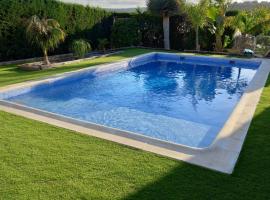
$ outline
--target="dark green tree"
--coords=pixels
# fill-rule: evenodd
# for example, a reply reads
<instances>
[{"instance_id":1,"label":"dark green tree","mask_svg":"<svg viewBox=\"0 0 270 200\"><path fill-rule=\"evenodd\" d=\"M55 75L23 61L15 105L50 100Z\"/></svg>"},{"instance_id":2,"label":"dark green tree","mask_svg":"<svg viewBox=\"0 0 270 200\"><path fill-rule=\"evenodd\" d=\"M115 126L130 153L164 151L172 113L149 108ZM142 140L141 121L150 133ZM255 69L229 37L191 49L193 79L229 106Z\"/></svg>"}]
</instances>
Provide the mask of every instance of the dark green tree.
<instances>
[{"instance_id":1,"label":"dark green tree","mask_svg":"<svg viewBox=\"0 0 270 200\"><path fill-rule=\"evenodd\" d=\"M163 24L164 40L164 48L166 49L170 49L170 16L174 15L178 13L179 13L180 5L180 0L149 0L147 4L148 9L151 13L162 16L163 20Z\"/></svg>"}]
</instances>

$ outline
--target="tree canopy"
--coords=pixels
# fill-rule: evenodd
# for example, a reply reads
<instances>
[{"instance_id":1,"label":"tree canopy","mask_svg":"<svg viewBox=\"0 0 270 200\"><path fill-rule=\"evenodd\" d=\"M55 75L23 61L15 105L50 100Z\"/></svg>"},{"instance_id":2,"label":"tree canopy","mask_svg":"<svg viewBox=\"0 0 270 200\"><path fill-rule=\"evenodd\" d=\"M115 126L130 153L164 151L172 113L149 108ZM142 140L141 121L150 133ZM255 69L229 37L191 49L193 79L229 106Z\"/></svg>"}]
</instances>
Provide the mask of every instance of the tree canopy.
<instances>
[{"instance_id":1,"label":"tree canopy","mask_svg":"<svg viewBox=\"0 0 270 200\"><path fill-rule=\"evenodd\" d=\"M149 0L147 3L148 10L152 13L157 15L161 15L170 16L174 15L178 13L180 9L180 0Z\"/></svg>"}]
</instances>

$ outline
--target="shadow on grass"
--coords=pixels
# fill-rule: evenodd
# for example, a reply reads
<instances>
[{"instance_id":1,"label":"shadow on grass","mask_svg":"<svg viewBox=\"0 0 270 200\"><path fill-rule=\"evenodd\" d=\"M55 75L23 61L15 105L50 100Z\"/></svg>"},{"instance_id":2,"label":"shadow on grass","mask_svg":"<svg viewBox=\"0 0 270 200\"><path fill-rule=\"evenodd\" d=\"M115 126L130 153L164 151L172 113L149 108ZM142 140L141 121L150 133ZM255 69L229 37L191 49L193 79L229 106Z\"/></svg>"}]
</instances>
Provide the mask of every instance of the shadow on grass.
<instances>
[{"instance_id":1,"label":"shadow on grass","mask_svg":"<svg viewBox=\"0 0 270 200\"><path fill-rule=\"evenodd\" d=\"M258 105L255 115L250 126L246 140L233 174L229 175L224 174L205 169L184 163L179 164L179 166L170 171L164 176L151 183L139 189L134 193L122 199L129 200L142 200L161 199L168 200L172 199L176 200L183 199L269 199L270 177L270 150L269 146L270 142L270 92L269 88L270 78L268 80L260 102Z\"/></svg>"},{"instance_id":2,"label":"shadow on grass","mask_svg":"<svg viewBox=\"0 0 270 200\"><path fill-rule=\"evenodd\" d=\"M173 199L177 200L182 199L267 199L268 197L270 185L270 150L269 146L270 140L269 134L270 126L270 108L268 107L265 112L256 117L254 121L259 121L263 120L268 123L268 127L261 126L254 122L252 124L244 148L234 172L232 175L226 175L186 164L181 165L168 173L167 175L140 189L135 193L123 199L126 200L139 200L162 199L166 200Z\"/></svg>"}]
</instances>

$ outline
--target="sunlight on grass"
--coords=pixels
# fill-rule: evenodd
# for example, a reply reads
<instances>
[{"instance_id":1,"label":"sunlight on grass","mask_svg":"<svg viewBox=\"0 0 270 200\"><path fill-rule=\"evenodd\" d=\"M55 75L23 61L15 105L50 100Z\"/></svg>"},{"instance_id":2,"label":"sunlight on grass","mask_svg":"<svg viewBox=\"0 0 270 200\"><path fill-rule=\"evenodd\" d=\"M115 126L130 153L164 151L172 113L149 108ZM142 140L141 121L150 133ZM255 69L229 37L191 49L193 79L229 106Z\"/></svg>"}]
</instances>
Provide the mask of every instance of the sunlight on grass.
<instances>
[{"instance_id":1,"label":"sunlight on grass","mask_svg":"<svg viewBox=\"0 0 270 200\"><path fill-rule=\"evenodd\" d=\"M137 48L135 49L129 49L125 50L118 54L112 55L111 56L92 59L85 61L80 62L71 64L68 64L54 68L40 71L31 71L33 72L19 70L17 66L18 65L14 65L0 66L0 77L1 75L0 83L0 87L8 85L36 79L48 77L48 76L62 73L76 70L97 65L104 64L112 62L116 62L124 59L129 58L146 53L152 52L154 51L165 52L161 50L141 49ZM178 51L178 54L189 55L197 55L199 54L189 53L179 53ZM225 57L227 56L219 55L212 55L211 56L221 57ZM177 53L177 51L169 51L172 53Z\"/></svg>"},{"instance_id":2,"label":"sunlight on grass","mask_svg":"<svg viewBox=\"0 0 270 200\"><path fill-rule=\"evenodd\" d=\"M118 54L100 58L93 59L86 61L81 62L62 66L55 68L39 71L35 71L31 72L25 71L18 69L17 65L14 65L0 66L0 77L1 75L0 83L0 87L8 85L36 79L46 77L48 76L76 70L96 65L103 64L111 62L115 62L123 59L132 57L138 55L150 52L152 52L152 50L142 49L128 49Z\"/></svg>"},{"instance_id":3,"label":"sunlight on grass","mask_svg":"<svg viewBox=\"0 0 270 200\"><path fill-rule=\"evenodd\" d=\"M269 77L258 106L233 175L227 175L178 161L173 160L150 153L96 138L82 135L72 131L24 118L0 111L0 199L116 199L129 200L170 199L174 200L183 199L268 199L270 184L270 150L269 146L270 140L269 134L270 124L269 120L270 112L270 79ZM130 49L120 54L69 65L53 69L35 72L27 72L18 70L16 65L12 65L0 67L0 86L31 80L95 65L112 62L152 51L143 49Z\"/></svg>"}]
</instances>

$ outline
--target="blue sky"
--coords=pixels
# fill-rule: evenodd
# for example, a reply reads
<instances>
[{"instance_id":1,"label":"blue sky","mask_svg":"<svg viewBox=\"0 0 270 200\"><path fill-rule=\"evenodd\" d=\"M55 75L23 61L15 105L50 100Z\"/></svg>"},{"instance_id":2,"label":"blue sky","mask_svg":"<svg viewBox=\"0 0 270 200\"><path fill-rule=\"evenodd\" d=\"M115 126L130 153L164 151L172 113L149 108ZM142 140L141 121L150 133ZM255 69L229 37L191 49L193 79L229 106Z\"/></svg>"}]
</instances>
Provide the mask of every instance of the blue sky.
<instances>
[{"instance_id":1,"label":"blue sky","mask_svg":"<svg viewBox=\"0 0 270 200\"><path fill-rule=\"evenodd\" d=\"M146 5L146 0L60 0L66 2L79 3L85 5L89 5L101 7L106 8L128 8L145 7ZM195 0L187 0L190 1L197 1ZM270 0L264 0L266 1L270 1ZM237 0L237 1L241 1L241 0ZM242 0L242 1L246 1L244 0Z\"/></svg>"}]
</instances>

